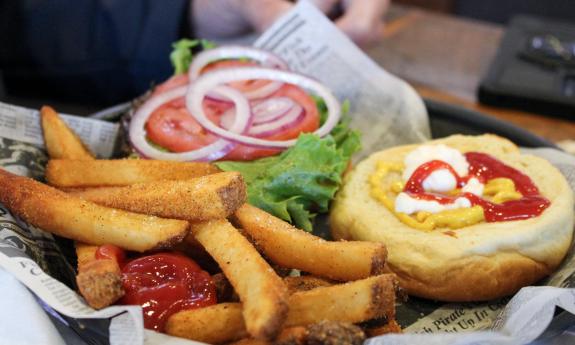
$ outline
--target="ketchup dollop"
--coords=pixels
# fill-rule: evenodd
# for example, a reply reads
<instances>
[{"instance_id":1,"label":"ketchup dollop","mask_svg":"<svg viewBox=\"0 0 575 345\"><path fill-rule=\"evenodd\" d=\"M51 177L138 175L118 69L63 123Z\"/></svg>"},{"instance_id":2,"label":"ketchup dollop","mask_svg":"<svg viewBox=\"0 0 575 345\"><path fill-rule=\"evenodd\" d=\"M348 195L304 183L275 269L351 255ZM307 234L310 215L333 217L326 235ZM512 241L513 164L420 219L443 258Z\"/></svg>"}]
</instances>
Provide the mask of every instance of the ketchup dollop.
<instances>
[{"instance_id":1,"label":"ketchup dollop","mask_svg":"<svg viewBox=\"0 0 575 345\"><path fill-rule=\"evenodd\" d=\"M469 164L469 175L461 178L450 165L440 160L434 160L423 164L416 169L407 182L403 190L414 198L437 201L442 204L452 203L459 197L466 197L473 206L479 206L483 208L486 222L519 220L531 218L538 216L550 205L550 201L541 195L537 187L529 177L518 170L509 166L487 154L476 152L469 152L464 155ZM455 176L458 188L464 186L470 178L474 177L483 183L495 178L509 178L514 182L516 190L524 196L520 199L508 201L498 204L491 202L471 193L464 193L456 197L424 192L423 181L435 171L440 169L447 169Z\"/></svg>"},{"instance_id":2,"label":"ketchup dollop","mask_svg":"<svg viewBox=\"0 0 575 345\"><path fill-rule=\"evenodd\" d=\"M120 300L120 304L139 305L143 307L144 324L146 328L162 332L169 316L181 310L198 308L216 304L216 289L210 275L199 267L194 261L187 257L176 253L160 253L134 259L126 263L122 268L122 280L125 293L124 297Z\"/></svg>"}]
</instances>

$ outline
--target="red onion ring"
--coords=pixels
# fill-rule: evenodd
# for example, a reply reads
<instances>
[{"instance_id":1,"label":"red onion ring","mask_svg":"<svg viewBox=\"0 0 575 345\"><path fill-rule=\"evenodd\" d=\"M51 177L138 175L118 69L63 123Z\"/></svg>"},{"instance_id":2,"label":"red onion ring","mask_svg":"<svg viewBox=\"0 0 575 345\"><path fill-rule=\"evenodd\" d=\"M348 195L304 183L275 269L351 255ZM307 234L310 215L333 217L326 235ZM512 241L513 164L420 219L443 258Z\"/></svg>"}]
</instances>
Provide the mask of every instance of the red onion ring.
<instances>
[{"instance_id":1,"label":"red onion ring","mask_svg":"<svg viewBox=\"0 0 575 345\"><path fill-rule=\"evenodd\" d=\"M262 99L268 97L280 89L284 84L285 83L274 81L271 82L257 89L247 92L243 92L243 93L248 100L253 100Z\"/></svg>"},{"instance_id":2,"label":"red onion ring","mask_svg":"<svg viewBox=\"0 0 575 345\"><path fill-rule=\"evenodd\" d=\"M203 108L202 104L206 94L223 84L239 80L260 79L269 79L297 85L303 88L315 92L319 97L323 98L328 110L328 116L324 124L313 133L321 137L327 135L339 121L341 114L340 104L330 90L320 83L310 78L290 72L258 67L244 67L242 68L233 68L222 70L217 70L204 75L191 84L186 95L186 105L189 111L199 123L203 127L210 132L228 140L247 145L268 148L286 148L294 145L298 139L278 141L259 139L236 133L217 126L208 119Z\"/></svg>"},{"instance_id":3,"label":"red onion ring","mask_svg":"<svg viewBox=\"0 0 575 345\"><path fill-rule=\"evenodd\" d=\"M231 59L248 58L257 61L263 67L265 67L288 70L287 63L276 55L270 52L250 47L236 46L224 46L204 51L197 55L193 60L188 72L189 80L193 81L199 77L204 67L215 61L226 59ZM250 100L261 99L269 96L281 88L283 83L275 81L254 90L244 93L245 97ZM212 93L208 93L208 97L216 101L229 102L228 100Z\"/></svg>"},{"instance_id":4,"label":"red onion ring","mask_svg":"<svg viewBox=\"0 0 575 345\"><path fill-rule=\"evenodd\" d=\"M248 131L247 134L255 137L268 136L277 133L281 131L292 127L302 121L305 116L305 111L301 105L296 104L283 116L276 120L252 126Z\"/></svg>"},{"instance_id":5,"label":"red onion ring","mask_svg":"<svg viewBox=\"0 0 575 345\"><path fill-rule=\"evenodd\" d=\"M247 99L251 101L252 100L256 100L263 99L270 96L281 88L285 83L273 81L257 89L245 92L242 92ZM212 92L210 92L205 96L212 100L225 103L231 103L230 100L220 96Z\"/></svg>"},{"instance_id":6,"label":"red onion ring","mask_svg":"<svg viewBox=\"0 0 575 345\"><path fill-rule=\"evenodd\" d=\"M287 114L296 104L290 97L275 97L273 98L267 99L252 106L252 115L253 125L258 125L277 120L279 118ZM235 109L231 108L222 114L220 118L220 128L229 129L234 120L235 114ZM211 99L208 94L206 97Z\"/></svg>"},{"instance_id":7,"label":"red onion ring","mask_svg":"<svg viewBox=\"0 0 575 345\"><path fill-rule=\"evenodd\" d=\"M164 104L185 95L188 90L188 86L181 86L179 87L157 95L151 98L138 108L131 120L129 128L129 138L135 149L146 157L163 160L196 161L209 161L216 160L223 157L237 145L221 138L210 144L199 149L185 152L178 153L166 152L158 149L150 144L146 137L145 125L152 113ZM242 133L246 131L251 122L250 108L249 103L245 97L235 89L225 86L219 86L211 90L233 101L235 105L236 112L240 116L235 116L234 120L229 130L231 132Z\"/></svg>"},{"instance_id":8,"label":"red onion ring","mask_svg":"<svg viewBox=\"0 0 575 345\"><path fill-rule=\"evenodd\" d=\"M258 103L252 107L253 119L254 125L260 124L276 120L278 118L283 116L295 106L296 104L291 98L287 97L273 97L275 98L270 98Z\"/></svg>"},{"instance_id":9,"label":"red onion ring","mask_svg":"<svg viewBox=\"0 0 575 345\"><path fill-rule=\"evenodd\" d=\"M189 68L188 74L190 81L197 79L201 73L202 69L209 64L215 61L225 59L232 59L247 58L259 62L262 66L267 67L287 70L288 67L286 62L276 55L270 52L250 47L238 46L223 46L203 51L196 56L194 58Z\"/></svg>"},{"instance_id":10,"label":"red onion ring","mask_svg":"<svg viewBox=\"0 0 575 345\"><path fill-rule=\"evenodd\" d=\"M251 101L260 99L268 97L281 88L285 84L275 81L273 81L257 89L250 91L242 92L247 99ZM215 93L209 91L206 97L214 101L218 102L227 103L231 103L229 99L219 96Z\"/></svg>"},{"instance_id":11,"label":"red onion ring","mask_svg":"<svg viewBox=\"0 0 575 345\"><path fill-rule=\"evenodd\" d=\"M283 113L276 110L270 114L274 115L273 119L258 123L256 121L256 117L258 113L256 109L257 106L252 108L253 127L251 125L247 131L247 135L257 137L268 136L294 126L300 122L305 117L305 111L301 105L293 103L293 101L286 97L281 97L290 101L291 105L288 104L289 108ZM235 109L231 108L222 114L220 118L220 127L229 130L235 118ZM263 111L259 108L260 116ZM264 112L264 117L268 114ZM270 99L271 102L274 99Z\"/></svg>"},{"instance_id":12,"label":"red onion ring","mask_svg":"<svg viewBox=\"0 0 575 345\"><path fill-rule=\"evenodd\" d=\"M235 119L235 110L236 109L232 108L227 110L220 116L220 127L225 128L223 129L229 130L231 127Z\"/></svg>"}]
</instances>

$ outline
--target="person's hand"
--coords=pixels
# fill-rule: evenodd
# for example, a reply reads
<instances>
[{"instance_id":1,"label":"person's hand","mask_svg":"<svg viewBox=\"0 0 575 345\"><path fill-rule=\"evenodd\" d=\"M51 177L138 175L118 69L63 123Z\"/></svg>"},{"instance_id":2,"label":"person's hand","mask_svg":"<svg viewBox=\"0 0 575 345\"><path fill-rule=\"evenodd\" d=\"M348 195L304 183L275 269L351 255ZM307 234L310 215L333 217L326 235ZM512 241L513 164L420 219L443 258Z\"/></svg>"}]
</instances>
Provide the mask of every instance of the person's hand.
<instances>
[{"instance_id":1,"label":"person's hand","mask_svg":"<svg viewBox=\"0 0 575 345\"><path fill-rule=\"evenodd\" d=\"M364 47L375 42L381 37L383 29L383 17L389 5L389 0L308 0L313 3L323 12L327 14L331 12L335 6L341 3L344 11L343 15L335 21L336 25L354 41L358 45Z\"/></svg>"},{"instance_id":2,"label":"person's hand","mask_svg":"<svg viewBox=\"0 0 575 345\"><path fill-rule=\"evenodd\" d=\"M324 13L327 14L335 8L335 6L342 2L341 0L307 0L311 3L312 3L320 10Z\"/></svg>"},{"instance_id":3,"label":"person's hand","mask_svg":"<svg viewBox=\"0 0 575 345\"><path fill-rule=\"evenodd\" d=\"M337 26L353 40L359 46L364 47L374 43L382 37L384 23L383 17L389 6L389 0L344 0L344 15L336 21Z\"/></svg>"},{"instance_id":4,"label":"person's hand","mask_svg":"<svg viewBox=\"0 0 575 345\"><path fill-rule=\"evenodd\" d=\"M193 0L191 8L191 14L192 30L197 37L216 40L237 37L253 31L262 32L266 30L279 17L293 7L294 4L286 0Z\"/></svg>"},{"instance_id":5,"label":"person's hand","mask_svg":"<svg viewBox=\"0 0 575 345\"><path fill-rule=\"evenodd\" d=\"M217 39L228 38L244 34L252 30L263 32L278 18L294 6L292 2L285 0L194 0L192 8L193 21L195 34L199 37L210 39ZM345 13L334 21L338 27L360 46L364 47L378 40L381 36L383 25L383 16L389 4L389 0L308 0L318 7L324 13L329 14L340 3Z\"/></svg>"}]
</instances>

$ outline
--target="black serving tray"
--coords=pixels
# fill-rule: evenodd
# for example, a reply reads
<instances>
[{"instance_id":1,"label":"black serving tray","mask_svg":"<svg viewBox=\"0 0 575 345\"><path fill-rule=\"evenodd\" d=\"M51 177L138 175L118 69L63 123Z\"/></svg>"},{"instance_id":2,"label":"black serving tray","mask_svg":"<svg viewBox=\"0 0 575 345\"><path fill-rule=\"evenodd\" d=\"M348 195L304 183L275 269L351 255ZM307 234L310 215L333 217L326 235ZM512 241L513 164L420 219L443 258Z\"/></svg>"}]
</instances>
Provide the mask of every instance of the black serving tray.
<instances>
[{"instance_id":1,"label":"black serving tray","mask_svg":"<svg viewBox=\"0 0 575 345\"><path fill-rule=\"evenodd\" d=\"M507 138L519 146L532 148L537 147L555 147L552 143L526 130L509 123L483 114L479 112L425 98L424 102L429 115L432 137L439 138L455 134L477 135L487 133L495 134ZM411 297L409 307L397 308L397 318L399 322L409 324L438 308L442 303ZM129 111L131 104L125 103L104 110L90 116L91 117L114 122L118 122L123 114ZM325 214L317 217L314 223L314 234L329 239L330 235L327 217ZM566 328L571 325L575 317L567 313L562 313L561 324L555 322L550 329L558 329L562 332ZM75 340L77 344L86 344L73 330L59 325L65 333L68 341ZM98 328L92 324L84 323L82 327L91 327L93 332L89 334L96 339L93 343L97 343L101 338L97 332ZM537 345L544 343L536 342Z\"/></svg>"},{"instance_id":2,"label":"black serving tray","mask_svg":"<svg viewBox=\"0 0 575 345\"><path fill-rule=\"evenodd\" d=\"M471 110L462 107L449 104L428 99L424 100L429 115L431 130L433 138L439 138L454 134L460 134L477 135L487 133L495 134L506 138L512 141L519 146L532 148L539 147L547 147L558 148L553 143L543 138L524 129L505 121Z\"/></svg>"}]
</instances>

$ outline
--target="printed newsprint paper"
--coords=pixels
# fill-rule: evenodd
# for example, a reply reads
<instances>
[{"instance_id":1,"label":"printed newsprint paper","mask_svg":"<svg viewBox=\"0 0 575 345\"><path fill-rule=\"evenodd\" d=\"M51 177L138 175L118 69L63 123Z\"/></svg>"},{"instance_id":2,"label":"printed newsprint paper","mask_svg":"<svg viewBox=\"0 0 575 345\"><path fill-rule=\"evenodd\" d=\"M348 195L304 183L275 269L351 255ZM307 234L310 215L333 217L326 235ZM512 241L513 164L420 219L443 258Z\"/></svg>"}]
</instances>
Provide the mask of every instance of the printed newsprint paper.
<instances>
[{"instance_id":1,"label":"printed newsprint paper","mask_svg":"<svg viewBox=\"0 0 575 345\"><path fill-rule=\"evenodd\" d=\"M95 312L75 293L74 272L67 259L65 243L11 215L7 209L0 204L0 285L3 289L0 299L0 343L9 343L46 344L77 343L102 344L199 344L143 329L142 315L139 307L114 306ZM311 75L331 87L339 98L351 100L353 125L363 132L364 154L394 145L423 141L430 136L427 116L422 102L409 85L382 70L359 50L310 4L301 0L294 10L282 18L256 42L256 46L273 51L285 59L295 70ZM570 336L564 330L575 324L575 320L570 313L575 313L575 250L571 250L561 268L539 286L525 288L513 297L484 303L448 304L413 298L397 307L397 320L404 328L406 334L377 337L367 340L367 344L520 344L532 342L544 332L562 336ZM47 158L43 144L37 111L0 103L0 165L9 171L42 180ZM118 131L116 124L93 119L65 116L66 120L98 156L104 158L113 154ZM575 158L552 149L533 149L528 151L548 159L557 166L575 189ZM565 311L555 316L556 305ZM34 330L27 333L22 327Z\"/></svg>"},{"instance_id":2,"label":"printed newsprint paper","mask_svg":"<svg viewBox=\"0 0 575 345\"><path fill-rule=\"evenodd\" d=\"M430 137L429 123L423 102L408 84L383 70L372 60L357 48L343 33L336 29L330 21L306 1L300 1L296 9L280 19L254 43L255 46L275 53L288 62L290 68L319 80L333 90L340 100L351 100L352 126L361 131L363 151L356 155L356 159L364 158L366 154L396 145L425 141Z\"/></svg>"}]
</instances>

